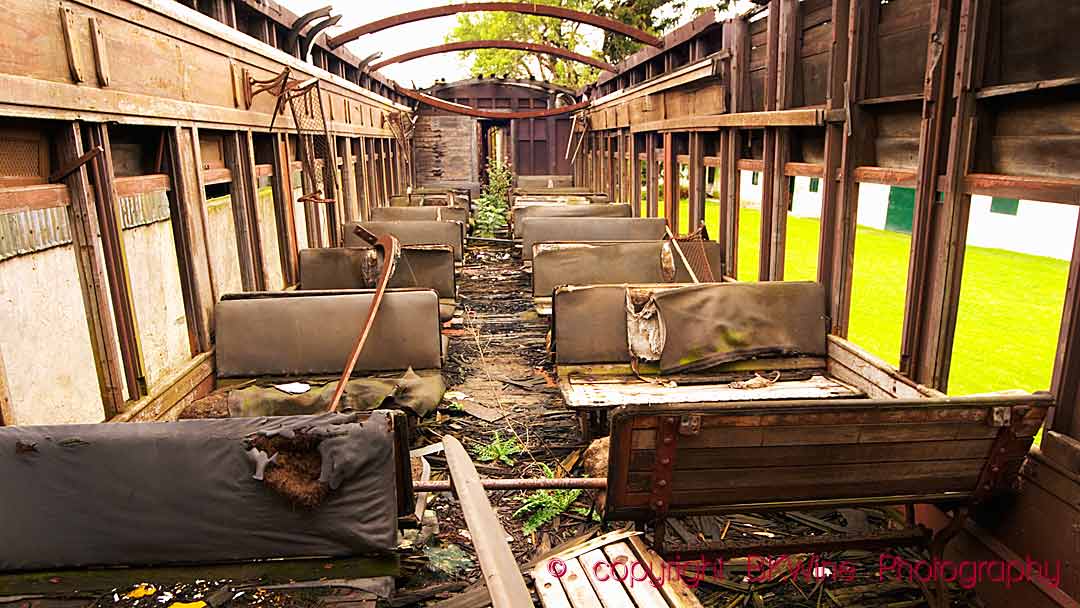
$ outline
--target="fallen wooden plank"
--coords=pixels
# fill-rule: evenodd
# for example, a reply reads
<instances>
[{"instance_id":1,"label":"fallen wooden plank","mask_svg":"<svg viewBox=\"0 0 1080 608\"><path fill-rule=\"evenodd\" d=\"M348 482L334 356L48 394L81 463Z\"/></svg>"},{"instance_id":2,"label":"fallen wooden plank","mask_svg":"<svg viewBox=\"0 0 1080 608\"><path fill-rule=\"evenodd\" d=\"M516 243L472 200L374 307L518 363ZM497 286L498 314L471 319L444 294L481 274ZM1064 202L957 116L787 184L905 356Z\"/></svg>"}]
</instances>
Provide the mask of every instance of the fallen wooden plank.
<instances>
[{"instance_id":1,"label":"fallen wooden plank","mask_svg":"<svg viewBox=\"0 0 1080 608\"><path fill-rule=\"evenodd\" d=\"M452 483L460 503L491 597L492 605L496 608L512 608L532 605L531 597L513 554L505 540L506 533L489 501L479 476L466 450L456 438L446 434L443 441Z\"/></svg>"}]
</instances>

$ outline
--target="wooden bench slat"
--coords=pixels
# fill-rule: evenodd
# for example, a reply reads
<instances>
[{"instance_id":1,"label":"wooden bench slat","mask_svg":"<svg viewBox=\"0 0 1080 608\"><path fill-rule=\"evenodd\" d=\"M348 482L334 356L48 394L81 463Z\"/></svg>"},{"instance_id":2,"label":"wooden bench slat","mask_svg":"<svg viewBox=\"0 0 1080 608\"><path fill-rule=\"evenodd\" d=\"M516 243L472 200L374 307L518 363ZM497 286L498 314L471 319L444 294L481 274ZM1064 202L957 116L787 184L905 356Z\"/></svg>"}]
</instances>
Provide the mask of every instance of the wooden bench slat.
<instances>
[{"instance_id":1,"label":"wooden bench slat","mask_svg":"<svg viewBox=\"0 0 1080 608\"><path fill-rule=\"evenodd\" d=\"M566 572L560 579L564 589L574 608L605 608L602 604L578 559L572 559L565 562Z\"/></svg>"},{"instance_id":2,"label":"wooden bench slat","mask_svg":"<svg viewBox=\"0 0 1080 608\"><path fill-rule=\"evenodd\" d=\"M676 576L670 576L658 589L672 608L702 608L702 604L693 592L682 579ZM661 557L650 548L646 546L639 536L629 538L632 548L643 563L656 564L662 563Z\"/></svg>"},{"instance_id":3,"label":"wooden bench slat","mask_svg":"<svg viewBox=\"0 0 1080 608\"><path fill-rule=\"evenodd\" d=\"M735 450L724 448L683 449L679 451L675 465L675 470L708 470L718 468L749 467L763 468L789 466L795 463L807 465L935 461L962 458L986 457L993 443L993 439L976 439L972 440L914 442L821 446L814 445L804 446L751 447ZM630 471L652 472L654 466L655 450L634 450L631 455Z\"/></svg>"},{"instance_id":4,"label":"wooden bench slat","mask_svg":"<svg viewBox=\"0 0 1080 608\"><path fill-rule=\"evenodd\" d=\"M604 608L635 608L635 605L623 583L618 579L626 577L612 572L605 554L600 548L581 555L578 559L591 583Z\"/></svg>"},{"instance_id":5,"label":"wooden bench slat","mask_svg":"<svg viewBox=\"0 0 1080 608\"><path fill-rule=\"evenodd\" d=\"M764 473L757 467L731 468L713 468L704 473L699 470L674 470L672 478L672 485L676 492L709 489L750 488L759 487L764 478L775 488L783 488L786 495L788 488L796 486L819 486L823 488L850 483L872 483L879 481L884 484L915 479L948 478L977 478L986 459L974 458L958 460L913 462L873 463L772 467ZM647 491L652 484L654 476L652 472L635 472L628 475L628 488L632 491Z\"/></svg>"},{"instance_id":6,"label":"wooden bench slat","mask_svg":"<svg viewBox=\"0 0 1080 608\"><path fill-rule=\"evenodd\" d=\"M983 439L994 437L999 429L987 426L957 423L921 424L832 425L813 427L784 426L780 427L749 427L715 428L710 432L703 430L701 435L679 438L680 449L701 448L857 444L944 440ZM651 430L635 430L632 434L632 449L653 449L656 445L656 433Z\"/></svg>"},{"instance_id":7,"label":"wooden bench slat","mask_svg":"<svg viewBox=\"0 0 1080 608\"><path fill-rule=\"evenodd\" d=\"M630 583L626 585L627 590L638 607L662 607L668 605L666 600L653 582L647 579L643 581L634 580L635 575L639 580L643 574L646 578L649 574L642 572L643 567L649 569L661 584L667 582L663 579L666 571L661 562L649 562L640 559L635 555L627 542L621 542L606 546L603 550L610 563L615 564L626 564L629 574ZM633 564L640 564L641 568L636 568Z\"/></svg>"},{"instance_id":8,"label":"wooden bench slat","mask_svg":"<svg viewBox=\"0 0 1080 608\"><path fill-rule=\"evenodd\" d=\"M548 568L547 562L543 561L531 572L534 582L534 586L543 608L573 608L566 594L558 577L554 576Z\"/></svg>"},{"instance_id":9,"label":"wooden bench slat","mask_svg":"<svg viewBox=\"0 0 1080 608\"><path fill-rule=\"evenodd\" d=\"M943 408L877 409L845 408L849 404L859 404L858 400L833 405L833 411L823 412L814 411L802 412L750 413L727 412L722 404L708 412L709 416L702 416L700 427L703 431L738 427L793 426L802 427L832 425L955 422L974 423L988 423L988 409L983 407L965 408ZM639 416L634 418L633 429L656 429L658 416ZM820 406L820 402L807 402L807 408Z\"/></svg>"},{"instance_id":10,"label":"wooden bench slat","mask_svg":"<svg viewBox=\"0 0 1080 608\"><path fill-rule=\"evenodd\" d=\"M719 513L725 505L768 503L788 503L807 500L838 500L852 505L867 504L875 497L910 496L928 496L954 492L959 496L970 495L977 482L977 475L956 478L928 477L900 481L884 480L876 484L861 482L842 484L829 484L747 487L727 489L681 490L673 492L671 503L677 507L707 507L716 506ZM648 507L650 494L645 491L625 494L625 505ZM897 502L912 502L906 500Z\"/></svg>"}]
</instances>

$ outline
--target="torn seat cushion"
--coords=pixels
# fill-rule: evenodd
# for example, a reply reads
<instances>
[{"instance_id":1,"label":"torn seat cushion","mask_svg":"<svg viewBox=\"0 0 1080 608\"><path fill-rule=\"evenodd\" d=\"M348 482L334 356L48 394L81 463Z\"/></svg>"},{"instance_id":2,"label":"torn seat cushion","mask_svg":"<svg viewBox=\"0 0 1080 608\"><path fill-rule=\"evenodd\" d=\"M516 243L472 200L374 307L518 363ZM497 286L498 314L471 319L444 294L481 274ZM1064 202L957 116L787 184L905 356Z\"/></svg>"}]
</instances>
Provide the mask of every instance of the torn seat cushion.
<instances>
[{"instance_id":1,"label":"torn seat cushion","mask_svg":"<svg viewBox=\"0 0 1080 608\"><path fill-rule=\"evenodd\" d=\"M345 247L370 247L367 243L353 232L353 227L359 224L377 237L390 233L397 238L402 246L438 244L450 245L454 251L455 261L463 261L464 231L460 223L451 221L421 221L374 221L346 223L344 229Z\"/></svg>"},{"instance_id":2,"label":"torn seat cushion","mask_svg":"<svg viewBox=\"0 0 1080 608\"><path fill-rule=\"evenodd\" d=\"M340 373L361 329L374 296L372 292L346 292L276 292L233 294L218 302L215 311L216 368L218 377L297 376ZM438 297L432 290L388 290L384 296L370 334L355 367L356 372L369 372L440 368L442 351Z\"/></svg>"},{"instance_id":3,"label":"torn seat cushion","mask_svg":"<svg viewBox=\"0 0 1080 608\"><path fill-rule=\"evenodd\" d=\"M524 219L522 235L522 255L525 260L532 260L534 244L546 242L586 242L663 240L666 233L666 224L664 218L609 218L605 217L577 218L538 218Z\"/></svg>"},{"instance_id":4,"label":"torn seat cushion","mask_svg":"<svg viewBox=\"0 0 1080 608\"><path fill-rule=\"evenodd\" d=\"M746 283L702 284L659 292L653 295L665 336L660 361L661 373L701 370L721 363L761 356L804 355L825 355L827 336L824 289L820 284L808 282L754 282Z\"/></svg>"},{"instance_id":5,"label":"torn seat cushion","mask_svg":"<svg viewBox=\"0 0 1080 608\"><path fill-rule=\"evenodd\" d=\"M423 418L438 406L445 391L445 384L440 372L430 370L418 373L409 368L401 377L382 377L354 378L347 383L341 399L340 411L367 411L377 409L399 409L408 411ZM255 385L234 389L217 389L225 392L229 416L236 417L310 415L327 411L337 384L336 380L318 381L305 381L309 388L303 392L288 392L273 385L267 386ZM294 391L299 389L292 387L287 387Z\"/></svg>"},{"instance_id":6,"label":"torn seat cushion","mask_svg":"<svg viewBox=\"0 0 1080 608\"><path fill-rule=\"evenodd\" d=\"M330 414L319 416L190 420L174 422L11 427L0 428L0 484L4 484L5 505L0 511L0 571L101 566L221 562L277 557L327 556L338 557L393 550L398 533L395 482L394 432L389 412L380 411L365 415ZM333 439L320 441L322 476L331 489L319 506L301 509L254 477L256 465L247 452L246 439L260 433L294 432L304 428Z\"/></svg>"}]
</instances>

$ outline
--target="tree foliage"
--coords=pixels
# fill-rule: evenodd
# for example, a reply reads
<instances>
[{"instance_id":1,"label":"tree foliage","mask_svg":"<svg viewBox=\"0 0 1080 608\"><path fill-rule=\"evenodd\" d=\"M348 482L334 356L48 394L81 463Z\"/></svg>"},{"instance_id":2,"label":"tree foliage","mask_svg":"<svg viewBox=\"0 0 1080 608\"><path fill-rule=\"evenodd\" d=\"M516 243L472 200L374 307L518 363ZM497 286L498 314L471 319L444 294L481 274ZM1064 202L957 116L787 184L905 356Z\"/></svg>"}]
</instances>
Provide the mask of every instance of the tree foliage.
<instances>
[{"instance_id":1,"label":"tree foliage","mask_svg":"<svg viewBox=\"0 0 1080 608\"><path fill-rule=\"evenodd\" d=\"M515 13L486 12L459 14L456 26L447 37L447 42L468 40L501 39L544 44L599 58L614 63L639 50L640 44L618 34L605 32L599 46L585 34L592 28L575 22ZM574 88L583 86L597 79L598 71L592 67L550 56L506 49L483 49L462 52L463 58L472 61L471 72L474 76L488 76L542 80ZM685 6L685 0L535 0L538 2L610 17L657 35L674 25Z\"/></svg>"}]
</instances>

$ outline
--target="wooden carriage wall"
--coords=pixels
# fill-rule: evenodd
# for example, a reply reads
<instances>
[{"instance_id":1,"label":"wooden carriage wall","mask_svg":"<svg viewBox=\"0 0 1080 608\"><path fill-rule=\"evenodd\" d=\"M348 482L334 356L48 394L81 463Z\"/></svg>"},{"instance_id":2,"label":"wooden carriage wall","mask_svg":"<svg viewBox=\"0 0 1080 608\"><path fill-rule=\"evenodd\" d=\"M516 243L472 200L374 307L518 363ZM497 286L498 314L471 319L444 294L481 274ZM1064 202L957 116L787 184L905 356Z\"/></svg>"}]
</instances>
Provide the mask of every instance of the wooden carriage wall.
<instances>
[{"instance_id":1,"label":"wooden carriage wall","mask_svg":"<svg viewBox=\"0 0 1080 608\"><path fill-rule=\"evenodd\" d=\"M485 163L492 152L487 142L487 135L492 129L500 130L507 143L504 155L518 176L546 185L548 179L565 183L571 176L571 165L566 156L571 120L567 115L509 120L478 119L423 105L418 110L418 118L414 140L417 170L416 179L421 184L441 184L478 189ZM505 79L472 79L436 85L426 92L439 98L480 109L518 111L556 107L556 98L572 99L575 92L551 84Z\"/></svg>"},{"instance_id":2,"label":"wooden carriage wall","mask_svg":"<svg viewBox=\"0 0 1080 608\"><path fill-rule=\"evenodd\" d=\"M288 36L298 16L267 0L199 0L185 3L168 0L93 0L24 2L4 0L0 6L14 26L0 42L0 320L4 333L0 346L0 416L6 425L163 418L212 386L212 335L214 303L228 292L282 289L297 282L297 253L302 248L338 243L340 221L358 219L411 182L403 146L388 121L410 111L387 80L360 70L360 60L343 50L329 51L322 36L313 42ZM270 93L247 96L249 79L268 80L287 70L294 81L318 80L326 126L316 164L336 163L341 171L322 190L334 205L298 201L311 187L301 169L300 146L311 145L313 134L298 132L289 109L274 118L276 98ZM298 57L310 45L310 62Z\"/></svg>"}]
</instances>

